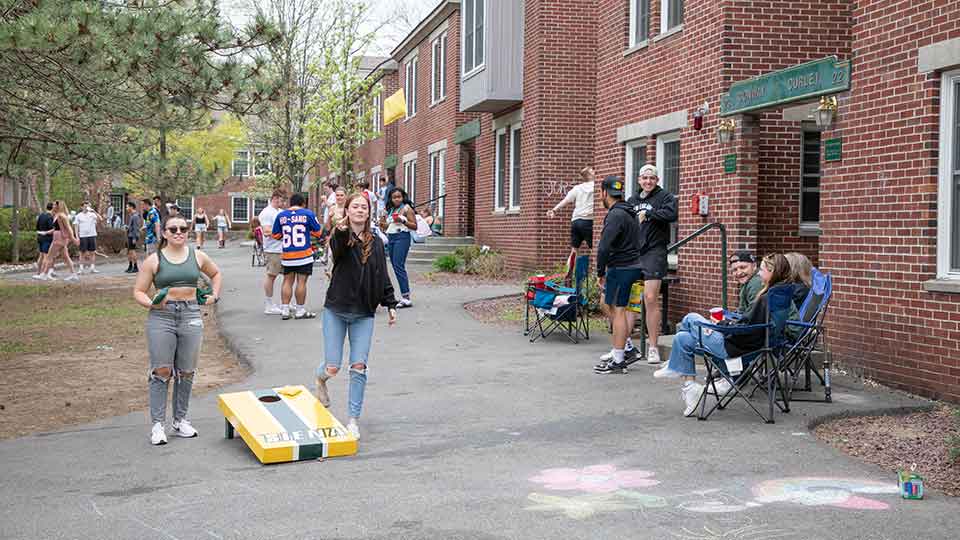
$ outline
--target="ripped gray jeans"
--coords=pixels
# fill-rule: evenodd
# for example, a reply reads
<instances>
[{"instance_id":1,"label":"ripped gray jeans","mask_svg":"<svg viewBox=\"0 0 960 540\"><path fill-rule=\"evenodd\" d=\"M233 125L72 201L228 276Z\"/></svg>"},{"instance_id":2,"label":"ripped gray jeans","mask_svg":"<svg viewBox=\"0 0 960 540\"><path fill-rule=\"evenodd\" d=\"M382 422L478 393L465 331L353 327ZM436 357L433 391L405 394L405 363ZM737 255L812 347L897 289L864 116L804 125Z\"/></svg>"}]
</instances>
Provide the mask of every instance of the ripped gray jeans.
<instances>
[{"instance_id":1,"label":"ripped gray jeans","mask_svg":"<svg viewBox=\"0 0 960 540\"><path fill-rule=\"evenodd\" d=\"M194 376L203 338L203 320L199 305L194 301L168 301L163 309L151 309L146 324L147 341L150 360L149 383L149 398L151 423L163 423L165 419L169 377L161 377L154 372L159 368L170 368L174 380L173 401L173 417L175 421L186 419Z\"/></svg>"}]
</instances>

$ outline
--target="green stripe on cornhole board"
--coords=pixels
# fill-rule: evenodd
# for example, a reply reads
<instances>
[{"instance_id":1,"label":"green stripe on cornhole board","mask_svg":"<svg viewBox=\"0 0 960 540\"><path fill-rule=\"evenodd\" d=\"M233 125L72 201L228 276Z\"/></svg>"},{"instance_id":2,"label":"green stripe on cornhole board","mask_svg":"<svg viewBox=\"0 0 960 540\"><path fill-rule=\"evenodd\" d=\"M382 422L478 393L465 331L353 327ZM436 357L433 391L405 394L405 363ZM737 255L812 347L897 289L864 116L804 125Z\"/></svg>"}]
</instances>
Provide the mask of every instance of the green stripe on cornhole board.
<instances>
[{"instance_id":1,"label":"green stripe on cornhole board","mask_svg":"<svg viewBox=\"0 0 960 540\"><path fill-rule=\"evenodd\" d=\"M323 447L326 441L310 438L311 428L307 426L290 406L272 390L260 390L253 393L259 398L265 396L277 397L279 401L271 402L260 401L267 410L285 429L290 442L298 446L299 459L313 459L323 456ZM294 432L300 432L302 437L299 441L294 439Z\"/></svg>"}]
</instances>

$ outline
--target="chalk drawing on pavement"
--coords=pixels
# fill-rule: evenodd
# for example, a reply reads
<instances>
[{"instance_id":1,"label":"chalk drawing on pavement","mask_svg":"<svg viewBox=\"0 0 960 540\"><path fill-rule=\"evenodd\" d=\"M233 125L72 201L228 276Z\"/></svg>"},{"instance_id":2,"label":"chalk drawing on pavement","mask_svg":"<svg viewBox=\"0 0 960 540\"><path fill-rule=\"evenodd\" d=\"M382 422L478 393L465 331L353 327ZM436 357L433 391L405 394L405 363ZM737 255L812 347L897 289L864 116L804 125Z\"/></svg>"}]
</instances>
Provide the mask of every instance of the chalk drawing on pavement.
<instances>
[{"instance_id":1,"label":"chalk drawing on pavement","mask_svg":"<svg viewBox=\"0 0 960 540\"><path fill-rule=\"evenodd\" d=\"M640 488L658 485L659 481L652 479L655 473L642 470L620 470L614 465L606 464L585 467L581 469L565 468L546 469L529 479L531 482L543 484L545 488L552 490L569 491L582 491L588 493L611 493L626 488Z\"/></svg>"},{"instance_id":2,"label":"chalk drawing on pavement","mask_svg":"<svg viewBox=\"0 0 960 540\"><path fill-rule=\"evenodd\" d=\"M895 495L899 493L898 486L894 484L867 480L820 477L798 477L765 481L752 487L756 502L765 504L770 503L785 502L799 504L806 506L825 506L861 510L886 510L890 508L889 504L864 495Z\"/></svg>"},{"instance_id":3,"label":"chalk drawing on pavement","mask_svg":"<svg viewBox=\"0 0 960 540\"><path fill-rule=\"evenodd\" d=\"M550 512L557 512L565 514L569 518L581 520L600 514L629 510L640 510L646 508L660 508L666 506L667 502L663 498L635 492L618 491L611 493L591 493L566 497L539 493L529 493L528 500L534 504L524 508L529 511Z\"/></svg>"}]
</instances>

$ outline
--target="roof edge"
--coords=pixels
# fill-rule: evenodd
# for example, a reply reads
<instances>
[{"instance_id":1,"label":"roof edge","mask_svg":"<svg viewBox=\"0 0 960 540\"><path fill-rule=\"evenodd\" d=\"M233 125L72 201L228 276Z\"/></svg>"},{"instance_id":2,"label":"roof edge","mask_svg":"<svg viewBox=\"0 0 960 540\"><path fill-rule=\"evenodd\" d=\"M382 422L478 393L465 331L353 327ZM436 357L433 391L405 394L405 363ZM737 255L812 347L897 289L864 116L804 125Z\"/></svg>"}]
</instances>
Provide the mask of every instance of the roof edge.
<instances>
[{"instance_id":1,"label":"roof edge","mask_svg":"<svg viewBox=\"0 0 960 540\"><path fill-rule=\"evenodd\" d=\"M435 7L433 11L424 18L390 53L391 57L395 59L400 59L407 55L414 47L426 38L439 24L443 20L455 11L459 9L460 0L443 0Z\"/></svg>"}]
</instances>

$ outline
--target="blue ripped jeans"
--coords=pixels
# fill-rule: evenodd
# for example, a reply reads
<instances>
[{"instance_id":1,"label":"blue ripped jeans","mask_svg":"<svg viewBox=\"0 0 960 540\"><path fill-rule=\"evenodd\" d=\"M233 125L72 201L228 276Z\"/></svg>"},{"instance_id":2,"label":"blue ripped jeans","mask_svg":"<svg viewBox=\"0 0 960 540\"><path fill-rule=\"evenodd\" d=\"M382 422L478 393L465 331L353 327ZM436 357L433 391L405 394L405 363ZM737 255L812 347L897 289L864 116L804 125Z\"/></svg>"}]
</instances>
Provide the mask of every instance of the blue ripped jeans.
<instances>
[{"instance_id":1,"label":"blue ripped jeans","mask_svg":"<svg viewBox=\"0 0 960 540\"><path fill-rule=\"evenodd\" d=\"M350 379L348 397L348 413L351 418L358 418L361 413L367 376L367 366L374 328L374 317L355 314L341 313L325 308L322 315L322 324L324 343L324 363L317 368L316 373L317 378L328 379L331 375L326 371L326 367L341 368L345 338L349 337L350 349L349 359L350 371ZM353 368L357 364L363 364L363 368L359 369Z\"/></svg>"},{"instance_id":2,"label":"blue ripped jeans","mask_svg":"<svg viewBox=\"0 0 960 540\"><path fill-rule=\"evenodd\" d=\"M694 353L700 342L700 332L703 331L703 347L716 357L722 359L727 358L723 334L699 328L695 323L700 321L711 322L697 312L686 315L678 326L677 333L674 338L668 363L668 368L685 376L696 376Z\"/></svg>"}]
</instances>

